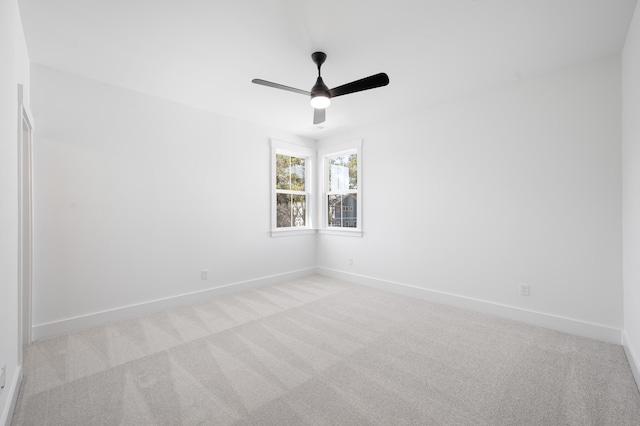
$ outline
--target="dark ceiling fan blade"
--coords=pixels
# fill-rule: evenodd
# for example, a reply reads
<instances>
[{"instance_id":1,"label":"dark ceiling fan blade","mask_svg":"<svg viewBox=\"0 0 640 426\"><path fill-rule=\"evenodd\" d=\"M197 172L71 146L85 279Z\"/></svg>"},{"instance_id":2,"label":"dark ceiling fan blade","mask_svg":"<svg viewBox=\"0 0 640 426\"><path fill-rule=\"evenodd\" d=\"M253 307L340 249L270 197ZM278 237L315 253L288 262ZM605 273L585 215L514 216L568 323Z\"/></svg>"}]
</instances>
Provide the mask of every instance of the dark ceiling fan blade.
<instances>
[{"instance_id":1,"label":"dark ceiling fan blade","mask_svg":"<svg viewBox=\"0 0 640 426\"><path fill-rule=\"evenodd\" d=\"M342 85L332 89L329 91L332 98L335 97L352 93L371 89L388 85L389 83L389 79L386 73L379 73L365 78Z\"/></svg>"},{"instance_id":2,"label":"dark ceiling fan blade","mask_svg":"<svg viewBox=\"0 0 640 426\"><path fill-rule=\"evenodd\" d=\"M325 109L314 109L314 115L313 124L319 124L325 121L326 120L326 116Z\"/></svg>"},{"instance_id":3,"label":"dark ceiling fan blade","mask_svg":"<svg viewBox=\"0 0 640 426\"><path fill-rule=\"evenodd\" d=\"M253 79L252 82L253 83L270 87L288 91L305 95L310 96L311 94L310 92L279 84L260 79Z\"/></svg>"}]
</instances>

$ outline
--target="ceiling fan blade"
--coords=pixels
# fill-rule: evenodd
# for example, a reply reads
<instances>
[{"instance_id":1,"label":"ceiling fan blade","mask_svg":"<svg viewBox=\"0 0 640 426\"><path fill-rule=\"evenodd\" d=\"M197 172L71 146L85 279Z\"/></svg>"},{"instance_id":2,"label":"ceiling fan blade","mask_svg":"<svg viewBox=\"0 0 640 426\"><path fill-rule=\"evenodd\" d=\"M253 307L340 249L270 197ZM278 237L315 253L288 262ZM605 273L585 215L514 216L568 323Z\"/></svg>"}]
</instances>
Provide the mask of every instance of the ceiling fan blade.
<instances>
[{"instance_id":1,"label":"ceiling fan blade","mask_svg":"<svg viewBox=\"0 0 640 426\"><path fill-rule=\"evenodd\" d=\"M389 79L386 73L380 73L368 77L339 86L330 90L331 98L343 95L375 88L385 86L389 84Z\"/></svg>"},{"instance_id":2,"label":"ceiling fan blade","mask_svg":"<svg viewBox=\"0 0 640 426\"><path fill-rule=\"evenodd\" d=\"M260 79L253 79L252 82L253 83L270 87L288 91L305 95L310 96L311 94L310 92L279 84Z\"/></svg>"},{"instance_id":3,"label":"ceiling fan blade","mask_svg":"<svg viewBox=\"0 0 640 426\"><path fill-rule=\"evenodd\" d=\"M313 124L319 124L325 121L326 118L325 109L314 109L314 115Z\"/></svg>"}]
</instances>

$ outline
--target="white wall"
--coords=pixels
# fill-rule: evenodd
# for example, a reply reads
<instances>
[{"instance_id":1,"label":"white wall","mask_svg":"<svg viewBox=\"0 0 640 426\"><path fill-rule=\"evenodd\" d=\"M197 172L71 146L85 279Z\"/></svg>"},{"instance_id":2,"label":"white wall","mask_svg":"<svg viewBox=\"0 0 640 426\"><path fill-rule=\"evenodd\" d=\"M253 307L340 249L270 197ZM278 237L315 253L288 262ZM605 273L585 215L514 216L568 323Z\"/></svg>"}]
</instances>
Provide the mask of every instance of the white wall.
<instances>
[{"instance_id":1,"label":"white wall","mask_svg":"<svg viewBox=\"0 0 640 426\"><path fill-rule=\"evenodd\" d=\"M469 98L365 128L352 134L321 141L319 147L363 138L363 238L354 238L323 235L319 237L318 264L322 272L388 287L391 282L409 287L414 294L500 314L619 343L622 329L620 126L620 57L611 58ZM531 297L519 296L519 282L531 285ZM354 259L353 267L346 264L348 256Z\"/></svg>"},{"instance_id":2,"label":"white wall","mask_svg":"<svg viewBox=\"0 0 640 426\"><path fill-rule=\"evenodd\" d=\"M323 147L363 138L364 182L364 238L323 235L316 240L312 235L282 238L269 238L269 136L313 147L313 142L39 66L33 67L33 108L37 123L35 158L35 255L34 324L42 337L56 328L49 326L111 310L238 283L315 269L362 281L407 286L429 297L501 314L619 343L623 326L621 203L621 100L620 57L610 58L405 116L320 142ZM518 283L531 284L531 297L518 295ZM210 270L210 280L201 282L199 270Z\"/></svg>"},{"instance_id":3,"label":"white wall","mask_svg":"<svg viewBox=\"0 0 640 426\"><path fill-rule=\"evenodd\" d=\"M636 381L640 387L640 344L640 167L640 112L640 7L636 7L634 17L627 38L622 56L622 149L623 161L622 165L623 187L622 197L623 231L623 271L624 293L624 331L625 349L634 369Z\"/></svg>"},{"instance_id":4,"label":"white wall","mask_svg":"<svg viewBox=\"0 0 640 426\"><path fill-rule=\"evenodd\" d=\"M18 6L16 0L0 0L0 366L6 364L6 387L0 391L0 424L4 424L10 415L12 402L17 395L17 388L21 374L18 357L20 349L18 341L18 167L17 137L18 115L18 97L17 84L24 84L26 96L24 100L28 106L29 72L29 61L19 15Z\"/></svg>"},{"instance_id":5,"label":"white wall","mask_svg":"<svg viewBox=\"0 0 640 426\"><path fill-rule=\"evenodd\" d=\"M313 142L141 94L35 65L32 71L33 112L38 122L38 137L35 150L35 210L34 333L37 338L91 323L87 315L232 284L265 279L294 271L314 272L316 259L314 235L270 238L270 137L315 147ZM200 279L200 269L208 269L210 278L205 281Z\"/></svg>"}]
</instances>

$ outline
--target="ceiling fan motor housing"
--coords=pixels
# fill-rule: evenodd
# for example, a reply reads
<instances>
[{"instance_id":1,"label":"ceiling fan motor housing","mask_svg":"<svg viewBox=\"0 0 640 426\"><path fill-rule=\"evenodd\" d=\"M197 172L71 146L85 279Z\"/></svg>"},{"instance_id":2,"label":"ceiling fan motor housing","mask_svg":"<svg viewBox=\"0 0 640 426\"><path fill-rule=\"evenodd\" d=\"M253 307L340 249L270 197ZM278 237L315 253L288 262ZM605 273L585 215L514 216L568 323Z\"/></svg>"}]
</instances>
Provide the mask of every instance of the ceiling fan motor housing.
<instances>
[{"instance_id":1,"label":"ceiling fan motor housing","mask_svg":"<svg viewBox=\"0 0 640 426\"><path fill-rule=\"evenodd\" d=\"M324 83L321 77L318 77L315 84L311 90L311 97L313 98L319 96L324 96L328 98L331 98L329 89Z\"/></svg>"}]
</instances>

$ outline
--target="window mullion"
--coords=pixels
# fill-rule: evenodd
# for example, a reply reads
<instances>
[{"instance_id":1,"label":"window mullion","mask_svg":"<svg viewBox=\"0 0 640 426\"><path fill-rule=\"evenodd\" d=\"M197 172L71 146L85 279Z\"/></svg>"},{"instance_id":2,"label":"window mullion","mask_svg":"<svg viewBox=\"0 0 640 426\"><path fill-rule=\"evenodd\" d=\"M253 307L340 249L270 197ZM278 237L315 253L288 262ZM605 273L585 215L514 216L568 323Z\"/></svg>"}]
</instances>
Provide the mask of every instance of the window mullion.
<instances>
[{"instance_id":1,"label":"window mullion","mask_svg":"<svg viewBox=\"0 0 640 426\"><path fill-rule=\"evenodd\" d=\"M306 191L286 190L282 190L278 189L276 191L277 194L297 195L308 195L308 192Z\"/></svg>"}]
</instances>

